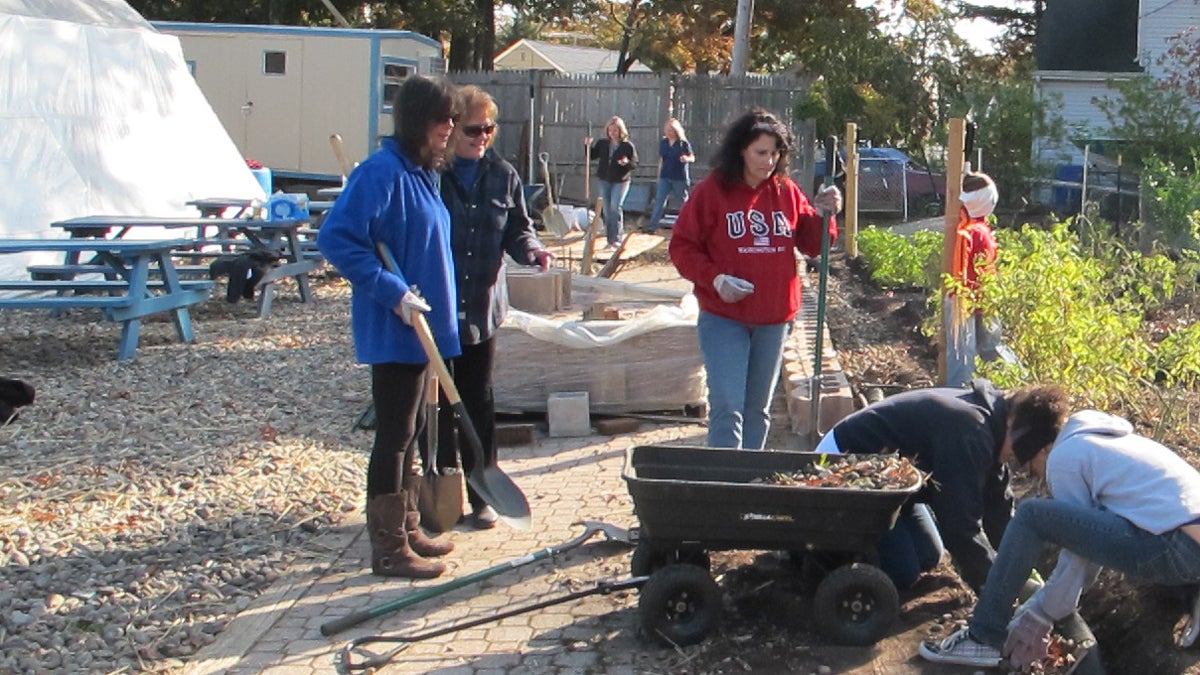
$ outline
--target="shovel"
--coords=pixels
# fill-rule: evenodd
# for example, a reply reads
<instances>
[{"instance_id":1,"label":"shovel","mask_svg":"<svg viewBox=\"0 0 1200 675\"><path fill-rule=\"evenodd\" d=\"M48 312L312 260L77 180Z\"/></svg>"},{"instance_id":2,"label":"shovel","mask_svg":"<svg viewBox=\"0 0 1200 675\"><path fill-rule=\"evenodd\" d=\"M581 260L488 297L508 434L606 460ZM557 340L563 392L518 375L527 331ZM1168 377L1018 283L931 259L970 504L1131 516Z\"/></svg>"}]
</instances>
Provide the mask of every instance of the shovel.
<instances>
[{"instance_id":1,"label":"shovel","mask_svg":"<svg viewBox=\"0 0 1200 675\"><path fill-rule=\"evenodd\" d=\"M465 475L467 482L486 503L492 506L505 521L516 529L528 529L530 525L530 508L523 492L498 466L485 464L482 444L437 346L423 313L415 312L413 326L439 381L474 458L473 466ZM390 251L383 242L378 242L377 247L386 268L394 273L398 273L398 267Z\"/></svg>"},{"instance_id":2,"label":"shovel","mask_svg":"<svg viewBox=\"0 0 1200 675\"><path fill-rule=\"evenodd\" d=\"M539 156L547 197L548 205L541 213L543 222L547 229L554 233L560 238L566 235L571 229L564 216L557 206L554 199L548 163L549 155L543 151Z\"/></svg>"},{"instance_id":3,"label":"shovel","mask_svg":"<svg viewBox=\"0 0 1200 675\"><path fill-rule=\"evenodd\" d=\"M371 619L391 613L502 573L509 570L559 555L581 545L598 533L602 533L607 541L613 541L633 546L628 530L597 521L583 521L579 523L586 527L585 532L571 540L494 566L441 584L414 591L399 598L372 608L355 612L342 618L323 624L320 628L321 635L330 636Z\"/></svg>"}]
</instances>

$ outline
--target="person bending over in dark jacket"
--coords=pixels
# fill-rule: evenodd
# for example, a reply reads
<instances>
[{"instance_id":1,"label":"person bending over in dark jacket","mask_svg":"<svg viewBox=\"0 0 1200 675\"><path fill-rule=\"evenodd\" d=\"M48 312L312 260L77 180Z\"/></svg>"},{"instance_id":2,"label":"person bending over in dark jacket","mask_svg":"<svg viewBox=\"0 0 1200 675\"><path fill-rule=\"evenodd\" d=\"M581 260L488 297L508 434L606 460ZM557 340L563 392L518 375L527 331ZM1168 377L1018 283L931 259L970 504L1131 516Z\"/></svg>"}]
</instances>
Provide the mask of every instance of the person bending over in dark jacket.
<instances>
[{"instance_id":1,"label":"person bending over in dark jacket","mask_svg":"<svg viewBox=\"0 0 1200 675\"><path fill-rule=\"evenodd\" d=\"M922 572L935 567L946 549L964 582L979 594L996 555L996 550L1013 512L1014 498L1010 485L1011 473L1008 463L1014 445L1049 444L1061 429L1070 409L1067 395L1060 387L1049 385L1002 391L983 379L975 379L969 388L940 387L909 391L885 399L852 414L837 423L816 448L816 452L869 454L896 451L929 476L925 486L905 507L894 528L880 539L880 566L900 589L913 586Z\"/></svg>"}]
</instances>

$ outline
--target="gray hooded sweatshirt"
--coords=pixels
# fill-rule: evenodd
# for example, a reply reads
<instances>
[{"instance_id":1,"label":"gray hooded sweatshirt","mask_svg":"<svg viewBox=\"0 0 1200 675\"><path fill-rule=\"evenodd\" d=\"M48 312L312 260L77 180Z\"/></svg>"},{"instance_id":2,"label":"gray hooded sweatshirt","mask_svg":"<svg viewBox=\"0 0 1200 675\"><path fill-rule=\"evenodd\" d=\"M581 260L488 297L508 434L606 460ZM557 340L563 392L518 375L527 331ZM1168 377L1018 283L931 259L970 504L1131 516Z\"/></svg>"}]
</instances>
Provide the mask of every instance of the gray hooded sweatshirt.
<instances>
[{"instance_id":1,"label":"gray hooded sweatshirt","mask_svg":"<svg viewBox=\"0 0 1200 675\"><path fill-rule=\"evenodd\" d=\"M1200 517L1200 474L1173 451L1154 441L1134 433L1132 425L1122 418L1094 410L1083 410L1071 416L1057 438L1047 461L1047 481L1054 499L1089 508L1107 510L1128 520L1141 529L1154 534L1162 534L1176 529ZM1048 617L1058 620L1076 611L1081 592L1095 581L1101 568L1064 548L1050 577L1033 600Z\"/></svg>"}]
</instances>

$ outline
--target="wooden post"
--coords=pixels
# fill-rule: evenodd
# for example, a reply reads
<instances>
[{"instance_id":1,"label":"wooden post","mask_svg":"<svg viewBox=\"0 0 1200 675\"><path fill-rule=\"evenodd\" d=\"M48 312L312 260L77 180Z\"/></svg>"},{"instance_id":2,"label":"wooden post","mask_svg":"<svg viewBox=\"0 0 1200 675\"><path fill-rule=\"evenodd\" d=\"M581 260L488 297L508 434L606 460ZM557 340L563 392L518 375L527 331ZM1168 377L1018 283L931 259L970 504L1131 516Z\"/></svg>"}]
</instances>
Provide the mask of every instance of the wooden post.
<instances>
[{"instance_id":1,"label":"wooden post","mask_svg":"<svg viewBox=\"0 0 1200 675\"><path fill-rule=\"evenodd\" d=\"M944 237L942 275L951 273L956 231L961 207L960 200L965 158L966 122L961 118L952 118L950 122L946 179L946 208L944 220ZM946 384L948 375L946 359L948 339L945 328L949 307L944 301L943 306L943 321L939 331L940 338L938 352L938 382L942 385ZM943 300L945 300L945 290L943 289Z\"/></svg>"},{"instance_id":2,"label":"wooden post","mask_svg":"<svg viewBox=\"0 0 1200 675\"><path fill-rule=\"evenodd\" d=\"M857 239L858 227L858 177L857 128L856 123L846 123L846 175L844 205L845 250L851 259L858 257ZM827 167L827 171L831 171L832 167Z\"/></svg>"}]
</instances>

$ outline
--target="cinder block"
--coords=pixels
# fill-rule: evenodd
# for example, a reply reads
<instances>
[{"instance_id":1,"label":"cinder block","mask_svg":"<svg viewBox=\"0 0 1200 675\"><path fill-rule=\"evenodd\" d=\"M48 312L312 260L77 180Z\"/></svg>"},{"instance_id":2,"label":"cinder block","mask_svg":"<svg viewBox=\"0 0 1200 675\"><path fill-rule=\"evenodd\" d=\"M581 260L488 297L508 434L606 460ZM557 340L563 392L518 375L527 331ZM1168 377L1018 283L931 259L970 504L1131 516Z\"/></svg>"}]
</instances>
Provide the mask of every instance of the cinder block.
<instances>
[{"instance_id":1,"label":"cinder block","mask_svg":"<svg viewBox=\"0 0 1200 675\"><path fill-rule=\"evenodd\" d=\"M510 306L529 313L544 314L552 313L562 308L562 275L556 272L528 271L520 268L507 271L507 283Z\"/></svg>"},{"instance_id":2,"label":"cinder block","mask_svg":"<svg viewBox=\"0 0 1200 675\"><path fill-rule=\"evenodd\" d=\"M589 402L589 396L587 392L561 392L551 394L547 401L547 417L550 437L585 436L591 434Z\"/></svg>"}]
</instances>

